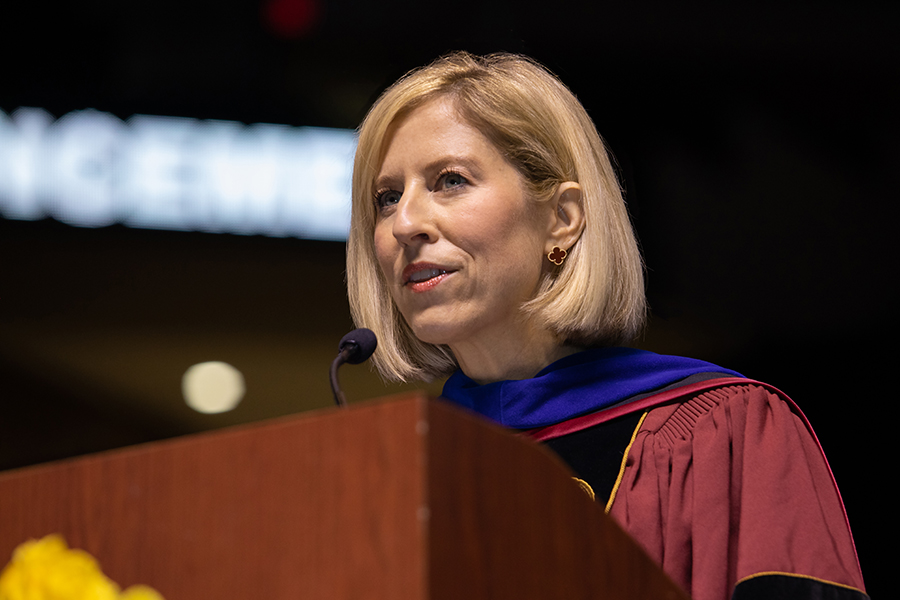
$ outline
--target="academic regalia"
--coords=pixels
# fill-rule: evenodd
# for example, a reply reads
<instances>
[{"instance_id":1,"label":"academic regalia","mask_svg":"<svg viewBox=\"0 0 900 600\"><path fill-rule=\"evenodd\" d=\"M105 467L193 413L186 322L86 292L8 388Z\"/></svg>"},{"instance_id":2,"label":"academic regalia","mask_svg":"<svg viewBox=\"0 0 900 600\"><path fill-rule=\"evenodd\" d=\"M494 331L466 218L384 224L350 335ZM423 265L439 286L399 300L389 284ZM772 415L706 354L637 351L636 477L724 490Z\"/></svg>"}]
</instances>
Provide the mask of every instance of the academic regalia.
<instances>
[{"instance_id":1,"label":"academic regalia","mask_svg":"<svg viewBox=\"0 0 900 600\"><path fill-rule=\"evenodd\" d=\"M593 349L560 359L529 380L498 382L479 386L459 371L448 380L442 396L546 444L566 461L616 519L664 570L696 600L787 597L791 598L866 599L854 545L843 505L826 460L808 422L793 402L775 388L705 362L622 348Z\"/></svg>"}]
</instances>

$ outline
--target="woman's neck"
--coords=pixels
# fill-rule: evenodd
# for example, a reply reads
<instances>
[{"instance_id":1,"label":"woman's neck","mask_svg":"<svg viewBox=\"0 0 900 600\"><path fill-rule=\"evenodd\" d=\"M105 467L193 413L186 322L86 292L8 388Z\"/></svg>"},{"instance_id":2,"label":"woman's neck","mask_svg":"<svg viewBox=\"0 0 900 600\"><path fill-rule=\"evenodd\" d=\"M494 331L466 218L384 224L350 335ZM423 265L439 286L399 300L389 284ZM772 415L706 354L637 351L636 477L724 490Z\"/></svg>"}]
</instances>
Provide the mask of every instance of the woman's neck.
<instances>
[{"instance_id":1,"label":"woman's neck","mask_svg":"<svg viewBox=\"0 0 900 600\"><path fill-rule=\"evenodd\" d=\"M458 344L451 344L451 348L464 374L477 383L482 384L506 380L517 380L531 378L547 366L560 359L581 350L581 348L561 344L557 336L546 330L531 331L527 336L508 336Z\"/></svg>"}]
</instances>

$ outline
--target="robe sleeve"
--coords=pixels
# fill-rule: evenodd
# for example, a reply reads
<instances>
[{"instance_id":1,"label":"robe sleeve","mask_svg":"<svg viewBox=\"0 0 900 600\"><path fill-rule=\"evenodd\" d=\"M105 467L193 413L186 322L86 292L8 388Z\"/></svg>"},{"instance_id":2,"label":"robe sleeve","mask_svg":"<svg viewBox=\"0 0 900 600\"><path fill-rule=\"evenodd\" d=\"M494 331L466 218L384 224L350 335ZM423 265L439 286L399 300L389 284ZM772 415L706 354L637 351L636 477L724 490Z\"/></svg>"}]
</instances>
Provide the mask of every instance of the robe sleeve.
<instances>
[{"instance_id":1,"label":"robe sleeve","mask_svg":"<svg viewBox=\"0 0 900 600\"><path fill-rule=\"evenodd\" d=\"M682 403L651 409L632 442L609 512L695 600L747 599L760 597L823 598L866 598L854 546L843 505L823 453L805 420L792 405L770 390L753 384L714 389Z\"/></svg>"}]
</instances>

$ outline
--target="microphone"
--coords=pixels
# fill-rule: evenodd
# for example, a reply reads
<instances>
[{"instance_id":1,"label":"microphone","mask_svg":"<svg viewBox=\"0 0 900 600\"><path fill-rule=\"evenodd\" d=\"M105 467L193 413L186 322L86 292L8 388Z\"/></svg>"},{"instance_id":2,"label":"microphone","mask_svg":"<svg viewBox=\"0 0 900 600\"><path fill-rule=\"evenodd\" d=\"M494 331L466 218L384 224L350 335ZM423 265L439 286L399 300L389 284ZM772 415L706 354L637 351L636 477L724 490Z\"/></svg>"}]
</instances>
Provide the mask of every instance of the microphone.
<instances>
[{"instance_id":1,"label":"microphone","mask_svg":"<svg viewBox=\"0 0 900 600\"><path fill-rule=\"evenodd\" d=\"M371 330L364 328L359 328L345 335L340 342L338 355L332 363L330 372L331 385L336 405L346 408L347 404L346 399L338 384L337 370L343 363L358 364L364 362L373 354L377 346L377 338Z\"/></svg>"}]
</instances>

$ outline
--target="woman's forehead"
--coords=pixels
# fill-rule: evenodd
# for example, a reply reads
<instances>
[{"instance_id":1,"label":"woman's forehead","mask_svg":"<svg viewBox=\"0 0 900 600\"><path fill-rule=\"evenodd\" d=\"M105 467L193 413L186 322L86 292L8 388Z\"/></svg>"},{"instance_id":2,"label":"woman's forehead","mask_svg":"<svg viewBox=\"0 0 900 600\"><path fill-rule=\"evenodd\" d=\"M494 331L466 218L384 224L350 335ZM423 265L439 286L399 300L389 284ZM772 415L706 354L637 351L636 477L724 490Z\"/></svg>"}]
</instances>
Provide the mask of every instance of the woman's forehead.
<instances>
[{"instance_id":1,"label":"woman's forehead","mask_svg":"<svg viewBox=\"0 0 900 600\"><path fill-rule=\"evenodd\" d=\"M440 95L397 115L386 130L372 177L373 182L380 179L392 169L397 149L416 144L429 150L428 155L414 156L427 166L434 166L430 163L474 163L499 159L524 177L520 167L485 131L485 124L473 123L460 108L460 100L452 95ZM395 145L398 136L402 139Z\"/></svg>"},{"instance_id":2,"label":"woman's forehead","mask_svg":"<svg viewBox=\"0 0 900 600\"><path fill-rule=\"evenodd\" d=\"M376 179L403 163L415 163L425 168L437 163L451 161L475 161L477 156L500 155L499 150L475 127L460 115L454 103L444 98L437 98L419 106L393 121L386 131L381 147L378 167L375 172Z\"/></svg>"}]
</instances>

